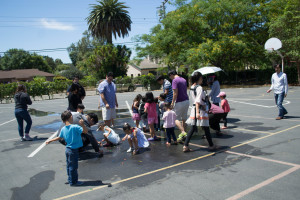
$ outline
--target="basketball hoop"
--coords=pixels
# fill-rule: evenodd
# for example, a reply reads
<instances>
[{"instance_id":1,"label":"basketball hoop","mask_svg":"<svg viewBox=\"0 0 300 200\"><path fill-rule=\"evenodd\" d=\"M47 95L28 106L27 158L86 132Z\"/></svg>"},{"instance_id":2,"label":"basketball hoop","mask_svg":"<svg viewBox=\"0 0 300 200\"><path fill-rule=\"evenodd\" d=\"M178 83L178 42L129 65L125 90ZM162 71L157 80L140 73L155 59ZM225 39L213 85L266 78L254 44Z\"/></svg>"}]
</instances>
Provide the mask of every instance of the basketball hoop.
<instances>
[{"instance_id":1,"label":"basketball hoop","mask_svg":"<svg viewBox=\"0 0 300 200\"><path fill-rule=\"evenodd\" d=\"M282 46L282 45L281 41L277 38L271 38L267 40L265 44L265 49L266 49L268 53L273 53L271 52L276 51L277 54L281 57L282 61L282 73L284 70L284 56L278 51Z\"/></svg>"}]
</instances>

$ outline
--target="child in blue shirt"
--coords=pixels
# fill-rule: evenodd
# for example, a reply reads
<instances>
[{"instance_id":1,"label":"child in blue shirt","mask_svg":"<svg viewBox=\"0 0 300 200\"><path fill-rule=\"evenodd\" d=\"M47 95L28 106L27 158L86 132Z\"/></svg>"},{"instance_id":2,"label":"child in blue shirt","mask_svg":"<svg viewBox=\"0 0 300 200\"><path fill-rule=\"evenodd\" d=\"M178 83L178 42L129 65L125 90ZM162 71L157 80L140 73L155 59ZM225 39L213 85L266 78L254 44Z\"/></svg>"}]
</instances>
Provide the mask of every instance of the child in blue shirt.
<instances>
[{"instance_id":1,"label":"child in blue shirt","mask_svg":"<svg viewBox=\"0 0 300 200\"><path fill-rule=\"evenodd\" d=\"M84 124L84 120L83 122L82 118L79 122L80 126L75 124L71 124L73 123L73 119L72 115L70 111L65 111L61 114L61 118L65 125L61 130L60 135L57 137L53 139L46 142L46 144L48 144L54 141L60 140L62 138L66 141L67 145L66 146L65 154L66 154L67 167L68 181L71 187L72 186L79 186L83 184L83 182L79 181L78 180L78 171L77 173L78 166L79 148L83 146L81 135L81 133L87 134L88 130Z\"/></svg>"}]
</instances>

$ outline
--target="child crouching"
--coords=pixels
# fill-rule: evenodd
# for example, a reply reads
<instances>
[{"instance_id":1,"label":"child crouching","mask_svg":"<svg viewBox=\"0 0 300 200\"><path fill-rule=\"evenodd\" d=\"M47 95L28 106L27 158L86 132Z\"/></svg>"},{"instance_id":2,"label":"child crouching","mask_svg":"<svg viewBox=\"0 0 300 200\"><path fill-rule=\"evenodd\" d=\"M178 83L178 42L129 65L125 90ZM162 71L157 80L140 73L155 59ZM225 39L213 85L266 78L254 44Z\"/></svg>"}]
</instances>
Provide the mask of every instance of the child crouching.
<instances>
[{"instance_id":1,"label":"child crouching","mask_svg":"<svg viewBox=\"0 0 300 200\"><path fill-rule=\"evenodd\" d=\"M127 138L130 147L127 151L128 153L132 152L134 156L135 155L139 152L139 148L147 148L149 145L149 143L143 132L138 128L133 128L127 123L125 123L123 127L123 130L126 135L122 140L123 141L125 141Z\"/></svg>"},{"instance_id":2,"label":"child crouching","mask_svg":"<svg viewBox=\"0 0 300 200\"><path fill-rule=\"evenodd\" d=\"M59 137L57 137L53 139L46 142L46 144L50 144L51 142L60 140L62 138L64 139L67 144L66 143L66 148L65 152L66 156L67 166L68 181L71 187L72 186L78 186L83 184L83 182L79 181L78 180L78 171L77 173L78 166L79 148L83 146L81 135L81 133L87 134L88 130L84 124L84 121L81 119L79 122L80 126L75 124L71 124L73 123L73 119L72 115L70 111L65 111L61 114L61 118L65 125L61 130Z\"/></svg>"},{"instance_id":3,"label":"child crouching","mask_svg":"<svg viewBox=\"0 0 300 200\"><path fill-rule=\"evenodd\" d=\"M120 140L120 138L118 134L117 133L116 134L114 130L109 127L105 125L105 123L101 122L103 123L99 123L97 131L99 131L99 130L103 132L104 140L103 138L102 142L106 141L106 144L103 145L103 147L111 147L115 145L119 144ZM100 142L98 142L99 145L103 144Z\"/></svg>"}]
</instances>

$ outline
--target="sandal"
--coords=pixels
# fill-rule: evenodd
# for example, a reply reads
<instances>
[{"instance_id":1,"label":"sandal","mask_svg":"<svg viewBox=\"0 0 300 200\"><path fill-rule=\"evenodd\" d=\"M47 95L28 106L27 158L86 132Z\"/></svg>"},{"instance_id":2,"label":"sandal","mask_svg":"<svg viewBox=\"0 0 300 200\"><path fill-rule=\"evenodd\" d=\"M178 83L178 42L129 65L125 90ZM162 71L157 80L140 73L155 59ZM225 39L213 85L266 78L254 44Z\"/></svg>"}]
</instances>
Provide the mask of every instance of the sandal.
<instances>
[{"instance_id":1,"label":"sandal","mask_svg":"<svg viewBox=\"0 0 300 200\"><path fill-rule=\"evenodd\" d=\"M193 152L193 150L188 147L184 146L183 149L183 151L184 153L189 152Z\"/></svg>"}]
</instances>

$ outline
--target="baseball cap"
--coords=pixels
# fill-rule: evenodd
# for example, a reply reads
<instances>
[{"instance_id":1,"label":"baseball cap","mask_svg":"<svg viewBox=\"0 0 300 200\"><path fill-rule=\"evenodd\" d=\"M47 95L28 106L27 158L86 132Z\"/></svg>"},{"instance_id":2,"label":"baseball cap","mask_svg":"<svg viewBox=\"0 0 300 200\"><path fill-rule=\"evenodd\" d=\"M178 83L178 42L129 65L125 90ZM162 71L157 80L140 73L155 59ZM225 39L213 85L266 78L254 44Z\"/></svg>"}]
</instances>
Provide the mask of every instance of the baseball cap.
<instances>
[{"instance_id":1,"label":"baseball cap","mask_svg":"<svg viewBox=\"0 0 300 200\"><path fill-rule=\"evenodd\" d=\"M226 93L224 92L220 92L218 96L216 97L226 96Z\"/></svg>"}]
</instances>

